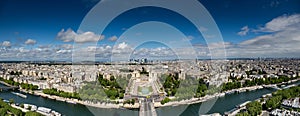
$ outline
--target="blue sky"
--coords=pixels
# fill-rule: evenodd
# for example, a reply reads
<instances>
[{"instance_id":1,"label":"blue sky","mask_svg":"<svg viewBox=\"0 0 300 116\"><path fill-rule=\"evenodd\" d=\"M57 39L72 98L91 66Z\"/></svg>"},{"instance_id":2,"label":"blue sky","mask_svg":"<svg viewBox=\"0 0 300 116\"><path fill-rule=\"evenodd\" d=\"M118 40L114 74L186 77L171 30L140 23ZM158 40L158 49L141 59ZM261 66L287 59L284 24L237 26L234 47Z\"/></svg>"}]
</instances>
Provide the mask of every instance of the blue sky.
<instances>
[{"instance_id":1,"label":"blue sky","mask_svg":"<svg viewBox=\"0 0 300 116\"><path fill-rule=\"evenodd\" d=\"M15 0L0 0L0 60L67 60L71 59L72 50L71 47L74 42L81 43L90 42L97 38L99 39L96 49L98 59L106 59L111 56L110 52L116 49L132 50L135 49L136 53L141 53L141 48L145 48L149 55L156 53L156 56L168 57L168 53L172 54L172 52L164 52L156 50L171 50L160 44L152 44L140 46L136 49L131 47L124 38L129 37L123 34L132 26L147 21L155 21L168 23L182 32L186 37L194 48L198 57L209 57L210 52L218 52L220 44L225 45L228 57L299 57L298 47L291 48L288 46L295 46L300 45L300 33L298 36L300 19L300 0L262 0L200 0L199 2L207 9L214 19L219 28L224 40L224 43L215 43L211 46L212 51L208 51L205 41L197 28L182 16L171 11L160 8L148 7L137 8L122 14L111 22L111 23L103 33L93 32L77 32L81 22L85 16L99 1L95 0L79 0L75 1L63 0L29 0L25 1ZM148 34L147 38L163 38L164 33L163 31L151 36ZM131 34L130 38L137 38L144 33L136 30L131 32L136 33L135 36ZM75 37L80 37L83 39L76 42ZM168 39L172 40L172 35ZM143 54L143 58L148 55ZM128 52L119 52L123 54ZM196 15L198 11L194 11Z\"/></svg>"}]
</instances>

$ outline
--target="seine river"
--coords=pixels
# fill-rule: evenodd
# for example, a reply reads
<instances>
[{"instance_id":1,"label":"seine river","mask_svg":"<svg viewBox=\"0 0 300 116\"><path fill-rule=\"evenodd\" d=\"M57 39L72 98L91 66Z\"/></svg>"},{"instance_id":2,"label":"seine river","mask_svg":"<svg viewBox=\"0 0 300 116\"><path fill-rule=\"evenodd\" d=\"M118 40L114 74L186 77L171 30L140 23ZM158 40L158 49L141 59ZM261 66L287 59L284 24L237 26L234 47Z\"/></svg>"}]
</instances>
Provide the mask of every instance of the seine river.
<instances>
[{"instance_id":1,"label":"seine river","mask_svg":"<svg viewBox=\"0 0 300 116\"><path fill-rule=\"evenodd\" d=\"M259 90L249 91L241 93L235 93L227 95L218 98L214 100L209 100L205 102L191 105L187 105L164 107L156 109L158 116L175 116L179 114L182 116L197 116L200 114L209 113L207 114L214 113L219 113L224 114L224 112L228 111L234 108L235 106L248 101L254 100L260 98L262 95L276 91L272 89L261 89ZM50 108L61 113L62 114L68 116L91 116L95 115L102 116L138 116L138 110L116 109L104 109L100 108L88 107L78 104L71 104L64 102L54 100L41 97L28 94L26 99L20 97L13 94L9 91L0 91L0 97L7 100L12 98L17 103L27 103ZM209 110L204 108L210 108L204 105L210 104L207 106L212 106ZM0 85L1 87L5 85Z\"/></svg>"}]
</instances>

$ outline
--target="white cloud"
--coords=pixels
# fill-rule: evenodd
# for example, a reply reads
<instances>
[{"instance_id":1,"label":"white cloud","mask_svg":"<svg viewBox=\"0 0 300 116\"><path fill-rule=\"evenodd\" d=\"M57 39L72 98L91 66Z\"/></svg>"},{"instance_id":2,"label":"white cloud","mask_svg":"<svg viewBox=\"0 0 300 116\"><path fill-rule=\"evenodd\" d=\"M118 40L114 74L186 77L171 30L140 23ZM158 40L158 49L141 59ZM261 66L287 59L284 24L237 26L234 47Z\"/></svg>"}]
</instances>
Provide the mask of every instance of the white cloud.
<instances>
[{"instance_id":1,"label":"white cloud","mask_svg":"<svg viewBox=\"0 0 300 116\"><path fill-rule=\"evenodd\" d=\"M296 14L294 15L285 15L275 18L269 22L263 27L258 30L258 31L265 32L273 32L284 31L299 29L299 25L298 25L300 22L300 14Z\"/></svg>"},{"instance_id":2,"label":"white cloud","mask_svg":"<svg viewBox=\"0 0 300 116\"><path fill-rule=\"evenodd\" d=\"M36 44L36 40L31 39L27 39L25 42L26 45L35 45Z\"/></svg>"},{"instance_id":3,"label":"white cloud","mask_svg":"<svg viewBox=\"0 0 300 116\"><path fill-rule=\"evenodd\" d=\"M71 42L73 41L77 43L83 43L92 42L96 42L100 40L103 40L105 36L104 35L100 35L96 34L93 32L88 31L88 32L77 33L75 32L71 29L66 30L66 31L63 29L57 34L56 39L60 40L64 42Z\"/></svg>"},{"instance_id":4,"label":"white cloud","mask_svg":"<svg viewBox=\"0 0 300 116\"><path fill-rule=\"evenodd\" d=\"M52 45L40 45L36 48L16 47L0 48L0 59L5 60L72 60L73 55L74 51L83 58L92 57L96 56L96 59L108 59L113 56L111 55L118 56L125 56L126 54L130 54L133 49L127 44L127 43L124 42L117 44L113 47L108 45L90 46L82 47L73 49L73 45L72 44ZM3 43L7 44L7 41Z\"/></svg>"},{"instance_id":5,"label":"white cloud","mask_svg":"<svg viewBox=\"0 0 300 116\"><path fill-rule=\"evenodd\" d=\"M65 53L70 53L72 51L70 50L59 50L55 52L59 54L62 53L64 54Z\"/></svg>"},{"instance_id":6,"label":"white cloud","mask_svg":"<svg viewBox=\"0 0 300 116\"><path fill-rule=\"evenodd\" d=\"M103 40L105 38L104 35L98 35L92 32L83 32L85 33L78 34L75 38L75 42L80 43L92 42L96 42L100 40Z\"/></svg>"},{"instance_id":7,"label":"white cloud","mask_svg":"<svg viewBox=\"0 0 300 116\"><path fill-rule=\"evenodd\" d=\"M248 26L243 26L245 27L242 27L240 32L237 33L238 35L243 36L247 35L249 31L249 30Z\"/></svg>"},{"instance_id":8,"label":"white cloud","mask_svg":"<svg viewBox=\"0 0 300 116\"><path fill-rule=\"evenodd\" d=\"M115 41L119 38L117 36L113 36L108 39L111 41Z\"/></svg>"},{"instance_id":9,"label":"white cloud","mask_svg":"<svg viewBox=\"0 0 300 116\"><path fill-rule=\"evenodd\" d=\"M69 42L74 41L74 40L77 35L72 29L69 29L65 31L63 28L58 34L57 33L56 39L60 40L64 42Z\"/></svg>"},{"instance_id":10,"label":"white cloud","mask_svg":"<svg viewBox=\"0 0 300 116\"><path fill-rule=\"evenodd\" d=\"M152 57L158 58L169 57L173 57L174 59L175 54L170 48L162 47L158 47L156 48L140 48L136 50L133 52L133 56L137 58L139 57L141 58L145 57L150 58L154 58Z\"/></svg>"},{"instance_id":11,"label":"white cloud","mask_svg":"<svg viewBox=\"0 0 300 116\"><path fill-rule=\"evenodd\" d=\"M60 47L60 48L69 50L73 48L73 45L69 44L64 44L57 46Z\"/></svg>"},{"instance_id":12,"label":"white cloud","mask_svg":"<svg viewBox=\"0 0 300 116\"><path fill-rule=\"evenodd\" d=\"M219 54L224 54L224 45L225 47L227 57L244 57L248 58L255 57L253 58L260 57L300 57L300 19L299 14L292 15L285 15L277 17L268 22L264 25L255 31L262 33L255 37L239 43L219 42L221 43L211 43L209 46L209 50L207 45L194 45L198 56L209 56L212 54L218 55ZM247 30L245 26L244 30Z\"/></svg>"},{"instance_id":13,"label":"white cloud","mask_svg":"<svg viewBox=\"0 0 300 116\"><path fill-rule=\"evenodd\" d=\"M53 46L50 44L46 45L39 45L38 48L51 48Z\"/></svg>"},{"instance_id":14,"label":"white cloud","mask_svg":"<svg viewBox=\"0 0 300 116\"><path fill-rule=\"evenodd\" d=\"M69 58L69 55L57 54L53 48L35 48L31 49L22 47L18 48L14 48L2 49L0 51L0 58L3 60L50 60L65 59Z\"/></svg>"},{"instance_id":15,"label":"white cloud","mask_svg":"<svg viewBox=\"0 0 300 116\"><path fill-rule=\"evenodd\" d=\"M233 48L227 48L228 54L232 56L249 56L256 57L260 56L271 57L299 57L300 55L300 16L299 14L296 14L292 15L284 15L273 19L262 27L255 31L260 32L270 32L253 38L242 42L238 44Z\"/></svg>"},{"instance_id":16,"label":"white cloud","mask_svg":"<svg viewBox=\"0 0 300 116\"><path fill-rule=\"evenodd\" d=\"M10 47L11 46L11 42L9 41L3 41L2 44L2 46L6 47Z\"/></svg>"},{"instance_id":17,"label":"white cloud","mask_svg":"<svg viewBox=\"0 0 300 116\"><path fill-rule=\"evenodd\" d=\"M8 41L1 42L0 45L5 47L0 48L0 59L5 59L9 60L14 59L33 59L48 60L65 59L72 60L72 53L74 50L78 50L79 55L86 56L95 54L96 59L108 59L115 56L120 57L129 55L138 57L167 58L175 58L179 55L187 56L192 55L196 55L199 57L222 56L224 53L224 46L228 57L300 57L300 21L299 14L295 14L293 15L285 15L275 18L255 31L262 33L258 36L242 42L240 43L220 42L216 43L212 43L208 45L194 45L195 51L184 47L180 48L171 49L166 47L148 48L141 48L135 49L131 47L128 43L124 42L118 43L113 46L108 45L104 45L85 47L74 49L72 44L65 44L53 46L54 45L48 45L40 46L31 49L22 47L19 48L15 47L10 47L11 43ZM81 38L81 41L77 40L79 42L83 42L87 40L91 41L95 39L97 35L93 33L89 32L78 34L71 30L62 30L58 35L59 39L63 41L76 41L74 38Z\"/></svg>"},{"instance_id":18,"label":"white cloud","mask_svg":"<svg viewBox=\"0 0 300 116\"><path fill-rule=\"evenodd\" d=\"M123 43L118 44L116 48L119 49L124 49L129 47L128 44L124 43L126 42L121 42Z\"/></svg>"}]
</instances>

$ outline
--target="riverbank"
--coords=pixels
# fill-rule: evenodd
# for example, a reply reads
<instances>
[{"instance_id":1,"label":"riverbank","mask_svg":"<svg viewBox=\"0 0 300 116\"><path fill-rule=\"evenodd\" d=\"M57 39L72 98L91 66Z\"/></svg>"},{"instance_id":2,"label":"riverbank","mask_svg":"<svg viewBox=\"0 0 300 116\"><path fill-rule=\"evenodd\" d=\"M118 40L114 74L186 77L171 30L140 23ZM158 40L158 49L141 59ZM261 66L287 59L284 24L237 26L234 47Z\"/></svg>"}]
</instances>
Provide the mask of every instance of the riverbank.
<instances>
[{"instance_id":1,"label":"riverbank","mask_svg":"<svg viewBox=\"0 0 300 116\"><path fill-rule=\"evenodd\" d=\"M19 90L24 93L27 93L33 95L40 96L46 98L55 100L69 103L74 104L81 104L86 106L90 106L98 108L116 108L116 109L121 107L124 104L120 104L104 103L96 102L96 103L88 101L83 101L76 99L65 98L57 96L45 94L40 90L32 90L34 91L30 90L30 91L23 89L20 87L19 86ZM0 82L0 83L6 86L12 87L16 87L17 86L13 86L5 82L1 81Z\"/></svg>"},{"instance_id":2,"label":"riverbank","mask_svg":"<svg viewBox=\"0 0 300 116\"><path fill-rule=\"evenodd\" d=\"M167 103L163 105L158 102L154 103L154 106L157 107L174 106L191 104L195 104L204 102L214 98L222 97L226 95L227 94L231 94L236 92L241 93L243 92L256 90L266 88L271 88L269 87L285 84L289 84L295 82L300 81L300 78L296 78L298 79L290 80L291 81L276 84L262 85L258 85L254 86L246 87L235 89L230 90L219 93L216 93L212 95L207 95L203 97L199 98L193 98L185 100L177 101L172 101Z\"/></svg>"},{"instance_id":3,"label":"riverbank","mask_svg":"<svg viewBox=\"0 0 300 116\"><path fill-rule=\"evenodd\" d=\"M21 98L15 95L8 91L0 92L0 96L4 99L14 99L16 103L36 104L37 106L41 106L50 108L63 114L63 115L70 116L79 116L86 115L84 116L104 115L111 116L115 115L134 116L138 116L139 112L139 110L135 109L128 109L122 108L122 107L118 109L112 108L110 109L104 108L88 107L84 105L78 104L74 105L66 102L63 102L42 97L30 94L24 94L28 96L27 97L26 99ZM251 101L263 95L268 94L274 91L274 89L268 89L264 88L259 90L243 92L244 93L239 93L229 94L223 97L221 97L217 99L209 112L205 112L199 111L199 108L201 108L203 103L196 104L190 105L183 105L171 107L164 107L156 108L158 115L176 115L180 114L185 115L195 115L196 112L199 112L199 114L209 114L218 113L223 114L223 113L232 109L237 105L242 103L246 101ZM204 102L204 104L213 102L212 101L211 99L210 101Z\"/></svg>"},{"instance_id":4,"label":"riverbank","mask_svg":"<svg viewBox=\"0 0 300 116\"><path fill-rule=\"evenodd\" d=\"M139 104L135 103L134 105L127 105L127 107L126 107L121 104L102 103L96 102L98 103L94 103L89 101L81 101L81 100L65 98L57 96L45 94L41 91L35 91L31 92L31 93L25 90L20 90L23 92L31 94L33 93L33 95L40 96L46 98L55 100L65 102L71 101L76 103L88 106L90 106L98 108L116 108L114 109L123 108L128 108L132 109L139 108ZM159 102L155 102L154 105L154 107L159 108L157 107L175 106L182 105L186 105L195 104L207 101L214 98L222 97L226 95L226 92L221 92L223 93L218 93L211 95L207 95L203 97L199 98L193 98L185 100L177 101L172 101L167 103L163 105ZM261 86L254 86L252 87L248 87L231 90L229 91L233 91L244 92L247 90L250 91L264 88Z\"/></svg>"},{"instance_id":5,"label":"riverbank","mask_svg":"<svg viewBox=\"0 0 300 116\"><path fill-rule=\"evenodd\" d=\"M103 103L98 103L100 102L95 103L88 101L84 101L76 99L65 98L57 96L45 94L40 90L30 91L32 92L28 91L24 90L25 89L20 89L21 92L22 90L22 92L34 95L39 96L46 98L55 100L65 102L72 104L80 104L84 105L89 106L100 108L120 108L120 105L119 104Z\"/></svg>"},{"instance_id":6,"label":"riverbank","mask_svg":"<svg viewBox=\"0 0 300 116\"><path fill-rule=\"evenodd\" d=\"M256 86L246 87L235 89L230 90L220 93L216 93L212 95L207 95L203 97L199 98L193 98L185 100L177 101L172 101L167 103L163 105L159 102L155 102L154 105L156 107L176 106L180 105L184 105L195 104L207 101L211 99L226 96L224 95L229 94L237 92L241 93L242 92L251 91L264 88L265 85L259 85L261 86ZM116 108L114 109L124 108L123 104L119 104L105 103L96 102L96 103L88 101L84 101L76 99L65 98L57 96L45 94L40 90L30 91L25 90L20 88L20 91L37 96L40 96L49 99L51 99L64 102L76 104L81 104L86 106L90 106L92 107L109 109L110 108ZM286 84L294 82L299 81L300 79L296 79L288 82L278 84L276 85ZM135 104L133 108L139 108L137 104Z\"/></svg>"},{"instance_id":7,"label":"riverbank","mask_svg":"<svg viewBox=\"0 0 300 116\"><path fill-rule=\"evenodd\" d=\"M20 110L23 112L25 112L25 113L30 111L38 113L45 116L61 116L61 114L59 112L55 111L52 109L47 108L43 107L39 107L35 105L31 104L23 104L23 107L21 107L15 104L11 104L12 107ZM30 110L29 108L30 106Z\"/></svg>"},{"instance_id":8,"label":"riverbank","mask_svg":"<svg viewBox=\"0 0 300 116\"><path fill-rule=\"evenodd\" d=\"M287 94L291 94L290 95L289 98L287 98L285 99L294 98L298 96L297 92L299 92L296 90L299 90L299 81L297 84L292 82L298 82L294 80L286 83L283 83L277 84L280 85L286 84L282 87L275 87L278 89L274 92L278 92L280 89L282 93L279 92L279 94L275 94L275 97L273 96L272 95L272 93L263 95L262 94L261 98L255 99L257 100L252 100L251 102L255 101L259 102L262 107L265 103L266 107L266 109L263 109L261 108L262 111L260 115L267 114L269 114L269 111L273 110L271 111L273 112L275 107L276 108L277 108L285 104L282 104L283 100L284 102L283 96L285 96ZM246 105L248 103L244 103L241 107L241 105L235 109L234 108L233 112L229 112L225 115L231 116L234 116L241 112L243 110L247 110ZM294 88L294 90L292 89L294 91L287 90L291 88L291 87L296 87L294 86L298 86L298 88L296 89ZM285 108L289 109L291 108L287 107L284 106L280 108ZM274 105L267 105L268 104L268 101L270 101L269 103L272 104L276 104ZM273 97L276 99L271 100L269 99L273 99L271 98ZM273 115L277 114L277 111L275 111L275 113ZM277 105L277 104L279 103L279 105L278 106L274 106ZM273 85L270 87L274 86L274 85ZM276 89L274 87L272 88ZM275 98L276 96L278 97L276 98ZM294 93L292 94L289 93ZM284 112L283 115L285 114ZM262 98L264 99L261 99ZM280 115L280 112L279 113Z\"/></svg>"},{"instance_id":9,"label":"riverbank","mask_svg":"<svg viewBox=\"0 0 300 116\"><path fill-rule=\"evenodd\" d=\"M159 103L155 103L154 106L157 107L174 106L182 105L193 104L201 103L212 99L225 96L226 94L230 94L235 92L239 92L239 93L243 92L256 90L259 89L263 89L263 86L253 86L251 87L247 87L236 89L231 90L219 93L216 93L212 95L207 95L203 97L199 98L193 98L185 100L177 101L172 101L167 103L163 105L162 105Z\"/></svg>"},{"instance_id":10,"label":"riverbank","mask_svg":"<svg viewBox=\"0 0 300 116\"><path fill-rule=\"evenodd\" d=\"M0 81L0 83L9 87L16 87L18 86L14 86L7 83L3 81Z\"/></svg>"}]
</instances>

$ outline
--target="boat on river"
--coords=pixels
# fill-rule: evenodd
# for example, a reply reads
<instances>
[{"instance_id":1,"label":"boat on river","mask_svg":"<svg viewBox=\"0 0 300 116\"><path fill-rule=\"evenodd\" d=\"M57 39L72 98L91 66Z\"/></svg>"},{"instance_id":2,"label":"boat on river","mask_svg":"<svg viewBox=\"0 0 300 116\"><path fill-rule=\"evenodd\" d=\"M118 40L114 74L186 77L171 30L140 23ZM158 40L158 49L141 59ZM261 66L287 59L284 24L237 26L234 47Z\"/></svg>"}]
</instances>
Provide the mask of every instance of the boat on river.
<instances>
[{"instance_id":1,"label":"boat on river","mask_svg":"<svg viewBox=\"0 0 300 116\"><path fill-rule=\"evenodd\" d=\"M74 104L78 104L74 101L72 101L66 100L67 103Z\"/></svg>"},{"instance_id":2,"label":"boat on river","mask_svg":"<svg viewBox=\"0 0 300 116\"><path fill-rule=\"evenodd\" d=\"M27 96L23 94L14 92L10 92L13 94L23 98L27 98Z\"/></svg>"}]
</instances>

